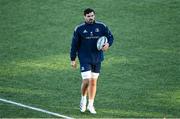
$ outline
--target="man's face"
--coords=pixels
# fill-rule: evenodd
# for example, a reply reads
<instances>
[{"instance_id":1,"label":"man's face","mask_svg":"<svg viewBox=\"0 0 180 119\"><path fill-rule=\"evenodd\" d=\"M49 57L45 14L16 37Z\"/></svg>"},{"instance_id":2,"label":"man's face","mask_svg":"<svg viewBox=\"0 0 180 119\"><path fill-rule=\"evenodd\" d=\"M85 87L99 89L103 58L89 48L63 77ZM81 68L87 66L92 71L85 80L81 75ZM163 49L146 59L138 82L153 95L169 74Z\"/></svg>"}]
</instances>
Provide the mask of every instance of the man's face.
<instances>
[{"instance_id":1,"label":"man's face","mask_svg":"<svg viewBox=\"0 0 180 119\"><path fill-rule=\"evenodd\" d=\"M94 12L92 12L90 13L85 15L84 18L86 23L88 23L92 24L95 20L95 16Z\"/></svg>"}]
</instances>

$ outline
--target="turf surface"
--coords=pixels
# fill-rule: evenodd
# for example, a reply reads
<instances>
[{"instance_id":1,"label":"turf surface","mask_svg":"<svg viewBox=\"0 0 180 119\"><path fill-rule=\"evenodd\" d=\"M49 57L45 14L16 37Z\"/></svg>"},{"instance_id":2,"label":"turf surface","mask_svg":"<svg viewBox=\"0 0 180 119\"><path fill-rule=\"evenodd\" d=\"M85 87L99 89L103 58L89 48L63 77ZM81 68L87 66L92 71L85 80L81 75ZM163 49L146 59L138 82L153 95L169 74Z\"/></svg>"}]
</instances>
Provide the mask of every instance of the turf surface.
<instances>
[{"instance_id":1,"label":"turf surface","mask_svg":"<svg viewBox=\"0 0 180 119\"><path fill-rule=\"evenodd\" d=\"M0 0L0 98L8 99L17 102L55 112L65 115L77 118L127 118L131 117L146 118L158 117L161 118L166 117L173 118L180 117L180 40L180 0L86 0L28 0ZM93 7L96 11L96 18L101 21L105 22L111 30L115 39L114 43L110 50L105 53L105 61L103 62L101 74L98 83L98 88L95 103L97 111L97 115L92 115L87 112L83 115L79 111L80 90L81 80L79 69L73 70L70 66L69 53L72 34L75 26L83 20L82 11L87 7ZM55 117L46 114L19 107L13 105L0 102L0 118L38 118Z\"/></svg>"}]
</instances>

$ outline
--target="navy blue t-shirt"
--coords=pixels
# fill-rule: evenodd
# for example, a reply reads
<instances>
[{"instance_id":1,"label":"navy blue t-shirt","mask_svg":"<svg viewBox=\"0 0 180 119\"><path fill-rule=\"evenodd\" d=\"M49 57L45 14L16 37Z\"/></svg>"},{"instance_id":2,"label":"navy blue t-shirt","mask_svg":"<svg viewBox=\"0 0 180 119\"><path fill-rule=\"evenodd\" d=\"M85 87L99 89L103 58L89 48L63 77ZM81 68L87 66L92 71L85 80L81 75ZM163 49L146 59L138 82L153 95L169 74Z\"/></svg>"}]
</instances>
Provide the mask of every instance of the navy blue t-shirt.
<instances>
[{"instance_id":1,"label":"navy blue t-shirt","mask_svg":"<svg viewBox=\"0 0 180 119\"><path fill-rule=\"evenodd\" d=\"M70 54L71 61L73 61L77 58L75 57L78 56L80 63L86 64L87 63L94 64L99 63L104 60L103 51L99 51L97 48L97 40L102 36L106 36L108 40L109 46L113 45L112 44L114 39L112 34L108 28L104 23L95 21L93 24L83 23L77 26L74 31L72 39L71 49Z\"/></svg>"}]
</instances>

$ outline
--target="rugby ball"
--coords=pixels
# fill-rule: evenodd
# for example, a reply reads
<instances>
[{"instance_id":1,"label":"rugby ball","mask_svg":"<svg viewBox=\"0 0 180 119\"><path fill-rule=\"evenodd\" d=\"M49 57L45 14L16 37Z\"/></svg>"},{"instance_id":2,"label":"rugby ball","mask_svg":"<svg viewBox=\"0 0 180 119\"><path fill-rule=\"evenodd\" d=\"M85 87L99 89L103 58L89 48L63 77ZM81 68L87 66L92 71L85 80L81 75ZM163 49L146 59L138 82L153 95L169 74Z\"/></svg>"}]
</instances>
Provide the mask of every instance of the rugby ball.
<instances>
[{"instance_id":1,"label":"rugby ball","mask_svg":"<svg viewBox=\"0 0 180 119\"><path fill-rule=\"evenodd\" d=\"M106 42L107 43L108 42L107 37L104 36L100 37L97 41L97 48L98 50L102 50L102 49Z\"/></svg>"}]
</instances>

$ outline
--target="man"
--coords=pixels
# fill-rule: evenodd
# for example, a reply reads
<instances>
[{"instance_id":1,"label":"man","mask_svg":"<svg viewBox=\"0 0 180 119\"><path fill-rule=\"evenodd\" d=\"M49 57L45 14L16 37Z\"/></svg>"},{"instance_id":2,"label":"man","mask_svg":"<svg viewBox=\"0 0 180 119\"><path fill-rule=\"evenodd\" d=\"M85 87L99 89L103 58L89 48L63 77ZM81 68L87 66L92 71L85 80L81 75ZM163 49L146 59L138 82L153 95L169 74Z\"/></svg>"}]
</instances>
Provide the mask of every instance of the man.
<instances>
[{"instance_id":1,"label":"man","mask_svg":"<svg viewBox=\"0 0 180 119\"><path fill-rule=\"evenodd\" d=\"M96 86L98 77L100 72L101 64L104 58L103 53L103 51L107 51L112 44L113 42L113 36L106 25L105 24L101 22L97 22L95 19L95 12L92 8L88 8L84 10L84 18L85 22L79 25L75 28L72 40L70 55L71 61L71 65L74 69L77 66L76 61L76 56L78 55L79 60L82 79L81 92L80 111L85 113L86 109L87 100L86 98L88 94L88 98L89 97L87 109L93 114L97 114L96 113L94 106L94 100L96 93ZM106 36L108 40L108 41L101 50L97 50L97 40L102 36Z\"/></svg>"}]
</instances>

